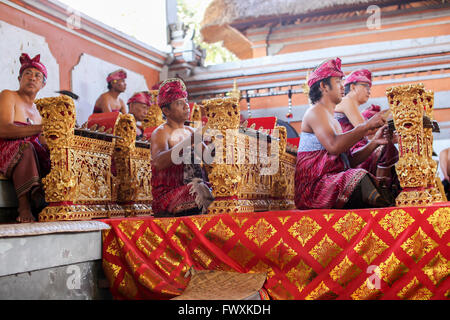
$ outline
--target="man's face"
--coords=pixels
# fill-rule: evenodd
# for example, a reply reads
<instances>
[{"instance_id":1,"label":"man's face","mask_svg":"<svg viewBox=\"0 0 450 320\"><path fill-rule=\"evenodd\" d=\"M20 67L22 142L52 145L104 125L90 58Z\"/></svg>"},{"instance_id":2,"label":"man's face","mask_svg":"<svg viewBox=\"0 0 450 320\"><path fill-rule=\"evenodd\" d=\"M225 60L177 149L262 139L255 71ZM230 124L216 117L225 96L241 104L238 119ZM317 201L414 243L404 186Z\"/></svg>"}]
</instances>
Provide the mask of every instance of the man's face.
<instances>
[{"instance_id":1,"label":"man's face","mask_svg":"<svg viewBox=\"0 0 450 320\"><path fill-rule=\"evenodd\" d=\"M170 108L164 111L167 118L170 118L180 123L189 120L190 114L190 108L187 99L178 99L170 104Z\"/></svg>"},{"instance_id":2,"label":"man's face","mask_svg":"<svg viewBox=\"0 0 450 320\"><path fill-rule=\"evenodd\" d=\"M371 92L371 88L370 84L361 82L358 82L354 84L354 89L356 96L356 98L359 104L364 104L369 100Z\"/></svg>"},{"instance_id":3,"label":"man's face","mask_svg":"<svg viewBox=\"0 0 450 320\"><path fill-rule=\"evenodd\" d=\"M325 93L329 95L331 101L336 104L336 105L340 103L345 94L345 87L344 89L342 78L338 77L332 77L330 81L331 85L331 88L328 86L324 84L325 88L326 86L327 93Z\"/></svg>"},{"instance_id":4,"label":"man's face","mask_svg":"<svg viewBox=\"0 0 450 320\"><path fill-rule=\"evenodd\" d=\"M31 93L36 93L40 90L45 87L45 81L43 73L37 69L33 68L29 68L24 70L21 76L19 76L19 80L20 90Z\"/></svg>"},{"instance_id":5,"label":"man's face","mask_svg":"<svg viewBox=\"0 0 450 320\"><path fill-rule=\"evenodd\" d=\"M113 80L111 83L111 85L114 90L119 92L122 93L126 91L127 85L125 79L122 79L118 80Z\"/></svg>"},{"instance_id":6,"label":"man's face","mask_svg":"<svg viewBox=\"0 0 450 320\"><path fill-rule=\"evenodd\" d=\"M143 121L145 118L148 112L148 108L149 108L146 104L140 103L134 102L136 103L131 103L129 107L130 109L130 113L133 114L137 122L138 121Z\"/></svg>"}]
</instances>

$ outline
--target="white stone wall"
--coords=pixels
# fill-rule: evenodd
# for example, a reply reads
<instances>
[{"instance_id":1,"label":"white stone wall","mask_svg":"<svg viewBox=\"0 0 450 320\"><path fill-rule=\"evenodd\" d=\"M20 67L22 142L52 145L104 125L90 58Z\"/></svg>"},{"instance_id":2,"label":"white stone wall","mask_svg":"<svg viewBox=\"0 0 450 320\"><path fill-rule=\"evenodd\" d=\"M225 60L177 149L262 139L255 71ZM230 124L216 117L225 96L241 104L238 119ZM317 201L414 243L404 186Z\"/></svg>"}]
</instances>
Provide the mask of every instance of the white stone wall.
<instances>
[{"instance_id":1,"label":"white stone wall","mask_svg":"<svg viewBox=\"0 0 450 320\"><path fill-rule=\"evenodd\" d=\"M128 100L135 92L149 90L146 81L143 75L133 72L122 67L105 61L96 57L86 54L82 54L79 62L72 71L72 91L80 97L76 102L77 112L77 123L80 125L84 124L92 113L96 101L101 94L107 91L107 84L106 79L109 73L119 69L125 69L128 76L126 81L128 90L119 96L126 104Z\"/></svg>"},{"instance_id":2,"label":"white stone wall","mask_svg":"<svg viewBox=\"0 0 450 320\"><path fill-rule=\"evenodd\" d=\"M37 98L56 96L60 95L54 92L59 90L60 83L59 70L59 66L55 58L54 58L44 37L38 35L20 28L11 25L0 20L0 68L1 72L0 81L0 91L6 89L13 90L17 90L19 86L18 78L21 65L19 60L21 53L27 53L32 59L36 54L41 54L41 62L46 66L48 73L47 85L39 92Z\"/></svg>"}]
</instances>

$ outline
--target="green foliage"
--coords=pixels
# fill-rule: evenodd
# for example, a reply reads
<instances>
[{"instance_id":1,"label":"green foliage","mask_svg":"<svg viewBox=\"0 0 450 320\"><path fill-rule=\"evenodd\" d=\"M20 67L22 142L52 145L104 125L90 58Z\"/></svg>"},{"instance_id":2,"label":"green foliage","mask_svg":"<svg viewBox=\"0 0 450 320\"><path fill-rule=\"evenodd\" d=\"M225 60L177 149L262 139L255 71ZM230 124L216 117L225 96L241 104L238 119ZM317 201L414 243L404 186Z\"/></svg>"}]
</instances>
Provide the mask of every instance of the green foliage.
<instances>
[{"instance_id":1,"label":"green foliage","mask_svg":"<svg viewBox=\"0 0 450 320\"><path fill-rule=\"evenodd\" d=\"M205 11L211 0L177 0L178 10L178 19L191 29L195 29L194 43L206 51L205 66L235 61L239 60L234 54L224 47L222 42L219 42L210 44L203 41L200 31L200 24L203 18Z\"/></svg>"}]
</instances>

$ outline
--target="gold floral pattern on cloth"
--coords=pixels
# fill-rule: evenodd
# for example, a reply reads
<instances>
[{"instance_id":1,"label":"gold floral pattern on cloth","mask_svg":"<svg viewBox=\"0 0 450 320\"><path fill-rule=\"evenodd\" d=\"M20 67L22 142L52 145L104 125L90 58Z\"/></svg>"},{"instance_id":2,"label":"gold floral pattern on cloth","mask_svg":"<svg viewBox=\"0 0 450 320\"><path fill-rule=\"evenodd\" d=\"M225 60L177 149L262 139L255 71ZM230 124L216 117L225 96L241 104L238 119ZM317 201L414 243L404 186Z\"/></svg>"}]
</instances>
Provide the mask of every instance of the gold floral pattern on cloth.
<instances>
[{"instance_id":1,"label":"gold floral pattern on cloth","mask_svg":"<svg viewBox=\"0 0 450 320\"><path fill-rule=\"evenodd\" d=\"M414 219L403 210L394 210L383 218L380 222L380 225L387 231L396 239L400 234L414 222Z\"/></svg>"},{"instance_id":2,"label":"gold floral pattern on cloth","mask_svg":"<svg viewBox=\"0 0 450 320\"><path fill-rule=\"evenodd\" d=\"M228 256L234 260L239 262L241 265L245 267L255 256L250 250L241 243L241 241L238 241L236 245L228 252Z\"/></svg>"},{"instance_id":3,"label":"gold floral pattern on cloth","mask_svg":"<svg viewBox=\"0 0 450 320\"><path fill-rule=\"evenodd\" d=\"M306 300L333 300L337 298L337 295L329 289L325 283L321 282L319 286L310 293L305 299Z\"/></svg>"},{"instance_id":4,"label":"gold floral pattern on cloth","mask_svg":"<svg viewBox=\"0 0 450 320\"><path fill-rule=\"evenodd\" d=\"M304 217L299 221L297 222L288 230L291 235L300 242L303 247L307 244L309 240L317 234L321 229L320 225L313 220L309 217Z\"/></svg>"},{"instance_id":5,"label":"gold floral pattern on cloth","mask_svg":"<svg viewBox=\"0 0 450 320\"><path fill-rule=\"evenodd\" d=\"M414 279L398 293L398 297L399 297L404 300L428 300L432 298L433 294L433 293L421 284L417 278L418 277L414 277Z\"/></svg>"},{"instance_id":6,"label":"gold floral pattern on cloth","mask_svg":"<svg viewBox=\"0 0 450 320\"><path fill-rule=\"evenodd\" d=\"M437 243L432 239L420 228L417 232L405 242L401 246L406 253L413 258L416 263L420 261L426 254L437 247Z\"/></svg>"},{"instance_id":7,"label":"gold floral pattern on cloth","mask_svg":"<svg viewBox=\"0 0 450 320\"><path fill-rule=\"evenodd\" d=\"M371 264L379 255L385 251L388 247L385 242L378 237L372 230L355 248L355 251L368 263L366 264Z\"/></svg>"},{"instance_id":8,"label":"gold floral pattern on cloth","mask_svg":"<svg viewBox=\"0 0 450 320\"><path fill-rule=\"evenodd\" d=\"M342 262L337 266L334 268L330 274L330 277L335 281L341 285L342 287L346 287L349 283L361 274L362 270L356 265L346 256Z\"/></svg>"},{"instance_id":9,"label":"gold floral pattern on cloth","mask_svg":"<svg viewBox=\"0 0 450 320\"><path fill-rule=\"evenodd\" d=\"M364 220L353 212L348 214L343 218L342 218L333 226L335 230L345 238L349 243L353 238L353 237L359 233L363 229L366 224Z\"/></svg>"},{"instance_id":10,"label":"gold floral pattern on cloth","mask_svg":"<svg viewBox=\"0 0 450 320\"><path fill-rule=\"evenodd\" d=\"M291 269L286 275L291 283L295 284L299 292L302 292L305 287L312 281L317 277L317 273L302 260L297 267Z\"/></svg>"},{"instance_id":11,"label":"gold floral pattern on cloth","mask_svg":"<svg viewBox=\"0 0 450 320\"><path fill-rule=\"evenodd\" d=\"M342 250L339 246L330 239L328 235L324 235L326 236L309 252L311 256L313 256L325 269L328 265Z\"/></svg>"},{"instance_id":12,"label":"gold floral pattern on cloth","mask_svg":"<svg viewBox=\"0 0 450 320\"><path fill-rule=\"evenodd\" d=\"M450 261L444 258L440 252L423 268L424 273L428 276L433 283L438 286L441 282L445 280L450 274Z\"/></svg>"},{"instance_id":13,"label":"gold floral pattern on cloth","mask_svg":"<svg viewBox=\"0 0 450 320\"><path fill-rule=\"evenodd\" d=\"M266 256L269 260L280 266L282 270L297 254L296 251L292 249L289 245L280 240L277 245L270 249Z\"/></svg>"},{"instance_id":14,"label":"gold floral pattern on cloth","mask_svg":"<svg viewBox=\"0 0 450 320\"><path fill-rule=\"evenodd\" d=\"M393 253L386 261L379 265L379 269L381 274L381 278L391 287L395 282L406 274L409 270Z\"/></svg>"},{"instance_id":15,"label":"gold floral pattern on cloth","mask_svg":"<svg viewBox=\"0 0 450 320\"><path fill-rule=\"evenodd\" d=\"M133 240L132 239L134 235L139 229L143 223L142 221L134 222L136 221L126 221L126 220L122 222L121 223L118 228L127 236L129 240Z\"/></svg>"},{"instance_id":16,"label":"gold floral pattern on cloth","mask_svg":"<svg viewBox=\"0 0 450 320\"><path fill-rule=\"evenodd\" d=\"M264 289L272 299L319 299L360 300L379 299L383 300L422 299L442 300L447 298L450 286L449 267L449 235L437 221L446 217L446 204L429 207L425 210L416 207L377 209L377 214L373 216L373 210L302 211L258 213L242 213L158 219L150 218L116 219L104 220L112 229L103 232L103 268L110 283L112 295L118 299L171 299L181 294L189 281L189 270L193 267L197 270L219 270L243 273L267 273ZM344 227L356 229L350 233Z\"/></svg>"},{"instance_id":17,"label":"gold floral pattern on cloth","mask_svg":"<svg viewBox=\"0 0 450 320\"><path fill-rule=\"evenodd\" d=\"M141 237L136 241L136 245L138 249L142 252L148 257L150 257L152 253L153 252L158 248L163 241L164 240L160 237L149 228L147 228L145 232L142 237Z\"/></svg>"},{"instance_id":18,"label":"gold floral pattern on cloth","mask_svg":"<svg viewBox=\"0 0 450 320\"><path fill-rule=\"evenodd\" d=\"M439 236L441 239L447 233L450 228L450 208L442 208L437 210L436 210L433 215L432 215L427 219L428 221L433 227L436 232Z\"/></svg>"},{"instance_id":19,"label":"gold floral pattern on cloth","mask_svg":"<svg viewBox=\"0 0 450 320\"><path fill-rule=\"evenodd\" d=\"M220 247L221 247L231 238L236 234L228 227L228 226L224 224L222 220L218 220L220 221L212 228L207 232L205 236L211 241Z\"/></svg>"},{"instance_id":20,"label":"gold floral pattern on cloth","mask_svg":"<svg viewBox=\"0 0 450 320\"><path fill-rule=\"evenodd\" d=\"M245 234L249 239L253 241L260 247L265 243L276 233L276 229L269 223L264 219L263 219L261 220L260 220L253 226L246 231Z\"/></svg>"},{"instance_id":21,"label":"gold floral pattern on cloth","mask_svg":"<svg viewBox=\"0 0 450 320\"><path fill-rule=\"evenodd\" d=\"M367 281L366 280L350 297L354 300L379 300L383 295L383 293L379 290L375 288L371 288Z\"/></svg>"}]
</instances>

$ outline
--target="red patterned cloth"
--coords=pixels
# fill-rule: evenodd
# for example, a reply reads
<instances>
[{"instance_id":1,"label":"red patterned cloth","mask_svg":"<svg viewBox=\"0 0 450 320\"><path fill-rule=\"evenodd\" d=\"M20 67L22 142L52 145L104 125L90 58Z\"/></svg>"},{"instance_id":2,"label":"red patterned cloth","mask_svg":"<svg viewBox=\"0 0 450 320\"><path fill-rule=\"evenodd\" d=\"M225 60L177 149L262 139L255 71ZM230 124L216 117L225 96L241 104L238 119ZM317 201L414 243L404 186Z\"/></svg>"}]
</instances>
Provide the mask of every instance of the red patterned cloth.
<instances>
[{"instance_id":1,"label":"red patterned cloth","mask_svg":"<svg viewBox=\"0 0 450 320\"><path fill-rule=\"evenodd\" d=\"M50 171L51 166L50 159L50 155L48 149L39 142L39 135L20 139L14 139L8 140L4 139L0 139L0 173L12 181L18 198L33 191L37 187L41 187L41 178L47 175ZM25 126L29 124L17 122L14 124L21 126Z\"/></svg>"},{"instance_id":2,"label":"red patterned cloth","mask_svg":"<svg viewBox=\"0 0 450 320\"><path fill-rule=\"evenodd\" d=\"M324 62L314 70L312 74L309 76L308 81L308 86L311 87L316 83L320 81L329 77L344 77L345 75L341 69L341 59L339 58L335 58L337 59L332 59Z\"/></svg>"},{"instance_id":3,"label":"red patterned cloth","mask_svg":"<svg viewBox=\"0 0 450 320\"><path fill-rule=\"evenodd\" d=\"M132 103L141 103L151 107L152 103L153 105L152 96L149 92L145 91L144 92L140 92L136 93L128 100L127 105L129 105Z\"/></svg>"},{"instance_id":4,"label":"red patterned cloth","mask_svg":"<svg viewBox=\"0 0 450 320\"><path fill-rule=\"evenodd\" d=\"M344 83L344 87L345 86L352 83L361 82L370 84L371 87L372 85L372 74L369 70L365 69L361 69L353 72L347 77Z\"/></svg>"},{"instance_id":5,"label":"red patterned cloth","mask_svg":"<svg viewBox=\"0 0 450 320\"><path fill-rule=\"evenodd\" d=\"M180 79L172 78L174 79L169 79L162 83L159 89L158 99L158 105L161 106L169 104L177 100L182 99L187 99L188 95L186 87L183 81Z\"/></svg>"},{"instance_id":6,"label":"red patterned cloth","mask_svg":"<svg viewBox=\"0 0 450 320\"><path fill-rule=\"evenodd\" d=\"M16 165L20 160L23 149L31 145L35 149L41 165L42 169L48 172L50 168L50 163L48 149L42 145L39 141L39 134L34 136L20 139L0 139L0 173L6 176L6 177L10 177L13 170ZM15 122L16 125L21 126L26 126L30 124Z\"/></svg>"},{"instance_id":7,"label":"red patterned cloth","mask_svg":"<svg viewBox=\"0 0 450 320\"><path fill-rule=\"evenodd\" d=\"M450 203L427 207L370 209L362 210L322 210L227 214L157 219L151 218L114 219L103 221L112 227L103 232L103 269L109 281L113 299L143 300L148 299L167 300L182 294L189 282L188 271L193 267L197 270L218 270L245 273L267 273L267 278L264 287L272 300L444 300L450 298L450 251L447 244L450 240Z\"/></svg>"},{"instance_id":8,"label":"red patterned cloth","mask_svg":"<svg viewBox=\"0 0 450 320\"><path fill-rule=\"evenodd\" d=\"M31 68L35 68L41 72L42 72L46 79L47 77L47 70L45 66L40 62L40 55L35 56L32 60L27 53L22 53L21 57L20 55L20 60L21 66L19 74L22 75L22 74L26 69Z\"/></svg>"},{"instance_id":9,"label":"red patterned cloth","mask_svg":"<svg viewBox=\"0 0 450 320\"><path fill-rule=\"evenodd\" d=\"M118 80L126 79L127 77L127 73L123 69L119 69L119 70L113 72L108 75L107 80L106 78L107 83L110 83L111 81Z\"/></svg>"},{"instance_id":10,"label":"red patterned cloth","mask_svg":"<svg viewBox=\"0 0 450 320\"><path fill-rule=\"evenodd\" d=\"M189 186L183 183L184 177L184 164L175 165L163 170L157 170L152 166L152 196L153 194L152 210L155 215L170 213L175 214L184 211L196 208L195 197L190 194Z\"/></svg>"},{"instance_id":11,"label":"red patterned cloth","mask_svg":"<svg viewBox=\"0 0 450 320\"><path fill-rule=\"evenodd\" d=\"M325 150L317 150L319 151L300 152L298 153L295 177L295 204L298 209L320 209L343 208L348 201L357 186L367 173L367 171L362 169L348 169L341 156L335 156L331 155Z\"/></svg>"}]
</instances>

